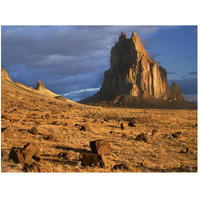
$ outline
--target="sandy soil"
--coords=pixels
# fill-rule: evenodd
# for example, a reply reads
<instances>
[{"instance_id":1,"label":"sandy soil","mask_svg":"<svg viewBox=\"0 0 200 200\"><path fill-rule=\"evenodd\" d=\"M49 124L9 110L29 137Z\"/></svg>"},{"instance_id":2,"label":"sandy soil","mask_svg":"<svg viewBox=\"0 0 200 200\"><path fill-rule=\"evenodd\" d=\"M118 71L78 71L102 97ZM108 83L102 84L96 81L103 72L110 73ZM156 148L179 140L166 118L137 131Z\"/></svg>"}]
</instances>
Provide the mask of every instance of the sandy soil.
<instances>
[{"instance_id":1,"label":"sandy soil","mask_svg":"<svg viewBox=\"0 0 200 200\"><path fill-rule=\"evenodd\" d=\"M10 135L2 141L1 146L3 154L1 162L1 172L22 172L22 164L16 164L7 156L12 147L22 147L29 142L36 144L41 149L43 162L40 163L40 171L43 172L197 172L197 110L191 110L130 109L114 108L105 108L88 106L66 101L40 95L28 89L10 82L2 81L1 114L1 128L8 128ZM105 168L97 167L82 166L79 158L80 152L91 152L89 142L98 139L104 139L110 142L112 155L107 156L107 164ZM147 143L134 140L139 133L144 133L148 139ZM113 165L125 163L128 169L124 169L112 170ZM33 127L35 127L39 130L39 134L34 135L28 131ZM135 127L131 127L126 125L129 121L135 121ZM59 158L58 154L65 151L68 156ZM172 134L180 132L175 139ZM121 123L125 123L125 128L121 129ZM151 134L153 129L157 129L157 133ZM80 130L81 125L85 126L85 130Z\"/></svg>"}]
</instances>

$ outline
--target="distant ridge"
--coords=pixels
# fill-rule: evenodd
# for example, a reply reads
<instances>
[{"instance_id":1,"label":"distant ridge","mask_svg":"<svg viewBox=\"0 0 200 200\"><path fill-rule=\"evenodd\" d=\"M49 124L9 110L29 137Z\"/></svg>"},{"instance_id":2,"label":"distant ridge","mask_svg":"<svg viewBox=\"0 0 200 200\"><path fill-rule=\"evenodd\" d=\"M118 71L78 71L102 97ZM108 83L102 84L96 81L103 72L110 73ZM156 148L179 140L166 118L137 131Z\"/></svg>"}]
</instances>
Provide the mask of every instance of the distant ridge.
<instances>
[{"instance_id":1,"label":"distant ridge","mask_svg":"<svg viewBox=\"0 0 200 200\"><path fill-rule=\"evenodd\" d=\"M139 37L135 31L129 40L123 31L119 38L119 40L111 50L110 65L110 69L106 71L105 70L103 83L101 88L99 92L94 95L90 97L80 101L80 103L92 105L98 105L112 107L148 108L196 108L196 105L185 100L182 94L180 89L176 83L173 84L170 90L167 79L167 73L165 69L157 64L156 61L149 57L148 52L144 48Z\"/></svg>"},{"instance_id":2,"label":"distant ridge","mask_svg":"<svg viewBox=\"0 0 200 200\"><path fill-rule=\"evenodd\" d=\"M45 95L43 96L59 99L65 101L71 102L76 103L64 97L62 97L58 95L47 89L43 83L39 80L37 83L37 88L35 89L31 87L29 87L19 82L13 82L6 70L2 67L1 68L1 81L6 84L5 85L9 86L8 85L14 88L17 88L23 91L30 92L33 94L40 95Z\"/></svg>"}]
</instances>

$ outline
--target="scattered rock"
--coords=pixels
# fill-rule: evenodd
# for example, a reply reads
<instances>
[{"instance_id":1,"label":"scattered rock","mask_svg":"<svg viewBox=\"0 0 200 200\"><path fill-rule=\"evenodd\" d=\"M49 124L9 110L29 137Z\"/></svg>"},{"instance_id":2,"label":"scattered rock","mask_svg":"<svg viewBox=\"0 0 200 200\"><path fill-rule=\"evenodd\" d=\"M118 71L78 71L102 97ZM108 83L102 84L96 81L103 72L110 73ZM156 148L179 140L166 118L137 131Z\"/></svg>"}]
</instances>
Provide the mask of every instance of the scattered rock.
<instances>
[{"instance_id":1,"label":"scattered rock","mask_svg":"<svg viewBox=\"0 0 200 200\"><path fill-rule=\"evenodd\" d=\"M43 137L43 139L48 140L52 140L53 139L53 135L47 135Z\"/></svg>"},{"instance_id":2,"label":"scattered rock","mask_svg":"<svg viewBox=\"0 0 200 200\"><path fill-rule=\"evenodd\" d=\"M90 147L92 151L94 154L103 155L110 155L111 153L111 148L109 142L108 142L104 140L94 140L96 141L91 141L90 143Z\"/></svg>"},{"instance_id":3,"label":"scattered rock","mask_svg":"<svg viewBox=\"0 0 200 200\"><path fill-rule=\"evenodd\" d=\"M39 135L39 132L37 128L36 127L32 127L29 132L33 134L34 135Z\"/></svg>"},{"instance_id":4,"label":"scattered rock","mask_svg":"<svg viewBox=\"0 0 200 200\"><path fill-rule=\"evenodd\" d=\"M64 152L60 152L58 155L59 158L63 157L63 158L67 157L68 153Z\"/></svg>"},{"instance_id":5,"label":"scattered rock","mask_svg":"<svg viewBox=\"0 0 200 200\"><path fill-rule=\"evenodd\" d=\"M57 121L55 121L51 123L53 124L51 125L60 125L62 124Z\"/></svg>"},{"instance_id":6,"label":"scattered rock","mask_svg":"<svg viewBox=\"0 0 200 200\"><path fill-rule=\"evenodd\" d=\"M13 160L15 164L22 163L20 164L24 164L24 159L22 153L23 152L19 149L12 148L9 154L9 158Z\"/></svg>"},{"instance_id":7,"label":"scattered rock","mask_svg":"<svg viewBox=\"0 0 200 200\"><path fill-rule=\"evenodd\" d=\"M183 150L179 152L181 153L189 153L189 148L187 147L186 146L185 151Z\"/></svg>"},{"instance_id":8,"label":"scattered rock","mask_svg":"<svg viewBox=\"0 0 200 200\"><path fill-rule=\"evenodd\" d=\"M122 163L120 164L114 165L112 169L113 170L129 170L129 165L126 163Z\"/></svg>"},{"instance_id":9,"label":"scattered rock","mask_svg":"<svg viewBox=\"0 0 200 200\"><path fill-rule=\"evenodd\" d=\"M153 135L159 131L157 129L153 129L152 131L152 135Z\"/></svg>"},{"instance_id":10,"label":"scattered rock","mask_svg":"<svg viewBox=\"0 0 200 200\"><path fill-rule=\"evenodd\" d=\"M78 124L73 125L76 127L81 131L86 131L86 126Z\"/></svg>"},{"instance_id":11,"label":"scattered rock","mask_svg":"<svg viewBox=\"0 0 200 200\"><path fill-rule=\"evenodd\" d=\"M182 132L175 132L177 133L172 133L172 137L174 138L178 138L181 133Z\"/></svg>"},{"instance_id":12,"label":"scattered rock","mask_svg":"<svg viewBox=\"0 0 200 200\"><path fill-rule=\"evenodd\" d=\"M88 166L95 167L95 166L102 167L103 169L104 165L105 165L101 155L90 153L81 153L79 157L80 161L81 159L81 164L84 166Z\"/></svg>"},{"instance_id":13,"label":"scattered rock","mask_svg":"<svg viewBox=\"0 0 200 200\"><path fill-rule=\"evenodd\" d=\"M80 127L80 131L86 131L86 127L82 125Z\"/></svg>"},{"instance_id":14,"label":"scattered rock","mask_svg":"<svg viewBox=\"0 0 200 200\"><path fill-rule=\"evenodd\" d=\"M14 131L10 128L6 128L8 127L4 128L1 128L1 139L2 143L5 139L9 139L12 138L12 131Z\"/></svg>"},{"instance_id":15,"label":"scattered rock","mask_svg":"<svg viewBox=\"0 0 200 200\"><path fill-rule=\"evenodd\" d=\"M50 114L47 114L45 115L46 119L50 119L51 118Z\"/></svg>"},{"instance_id":16,"label":"scattered rock","mask_svg":"<svg viewBox=\"0 0 200 200\"><path fill-rule=\"evenodd\" d=\"M1 120L2 119L10 120L10 117L8 115L2 114L1 116Z\"/></svg>"},{"instance_id":17,"label":"scattered rock","mask_svg":"<svg viewBox=\"0 0 200 200\"><path fill-rule=\"evenodd\" d=\"M62 114L60 117L61 119L65 119L65 115Z\"/></svg>"},{"instance_id":18,"label":"scattered rock","mask_svg":"<svg viewBox=\"0 0 200 200\"><path fill-rule=\"evenodd\" d=\"M135 139L137 141L142 141L146 143L147 141L147 137L143 134L145 133L142 133L138 135Z\"/></svg>"},{"instance_id":19,"label":"scattered rock","mask_svg":"<svg viewBox=\"0 0 200 200\"><path fill-rule=\"evenodd\" d=\"M33 156L32 158L36 161L40 163L44 162L43 161L43 159L41 157L37 156Z\"/></svg>"},{"instance_id":20,"label":"scattered rock","mask_svg":"<svg viewBox=\"0 0 200 200\"><path fill-rule=\"evenodd\" d=\"M136 127L136 126L134 121L131 122L130 123L129 121L128 126L132 127Z\"/></svg>"},{"instance_id":21,"label":"scattered rock","mask_svg":"<svg viewBox=\"0 0 200 200\"><path fill-rule=\"evenodd\" d=\"M35 162L33 162L33 163L29 165L27 164L26 163L22 169L24 172L40 172L41 171L39 165Z\"/></svg>"},{"instance_id":22,"label":"scattered rock","mask_svg":"<svg viewBox=\"0 0 200 200\"><path fill-rule=\"evenodd\" d=\"M128 127L128 124L126 122L122 122L124 123L121 123L120 128L121 126L122 131L123 130Z\"/></svg>"},{"instance_id":23,"label":"scattered rock","mask_svg":"<svg viewBox=\"0 0 200 200\"><path fill-rule=\"evenodd\" d=\"M28 152L33 156L40 156L41 155L41 151L40 148L35 145L31 143L27 143L23 148L23 151Z\"/></svg>"},{"instance_id":24,"label":"scattered rock","mask_svg":"<svg viewBox=\"0 0 200 200\"><path fill-rule=\"evenodd\" d=\"M9 157L9 158L13 160L15 164L21 163L23 167L31 166L32 163L36 161L39 162L41 162L42 159L39 157L41 154L41 152L39 148L34 145L30 143L28 143L22 148L17 148L13 147L10 152Z\"/></svg>"}]
</instances>

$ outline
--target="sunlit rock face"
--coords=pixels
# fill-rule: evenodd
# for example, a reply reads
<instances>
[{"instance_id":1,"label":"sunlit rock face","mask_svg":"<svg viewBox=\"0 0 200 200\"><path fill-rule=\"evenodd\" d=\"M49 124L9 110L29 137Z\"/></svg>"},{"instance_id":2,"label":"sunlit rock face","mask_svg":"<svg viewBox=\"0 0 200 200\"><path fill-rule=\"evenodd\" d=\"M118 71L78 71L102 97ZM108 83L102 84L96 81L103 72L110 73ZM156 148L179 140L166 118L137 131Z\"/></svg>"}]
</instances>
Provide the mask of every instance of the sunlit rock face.
<instances>
[{"instance_id":1,"label":"sunlit rock face","mask_svg":"<svg viewBox=\"0 0 200 200\"><path fill-rule=\"evenodd\" d=\"M190 102L185 101L181 92L178 86L174 83L171 88L171 91L169 88L167 78L167 73L165 69L160 66L149 56L136 32L135 31L129 39L125 34L126 33L121 33L118 41L115 45L111 50L110 65L110 69L106 71L105 70L103 83L101 88L99 92L92 96L79 102L81 103L94 105L109 106L113 106L137 108L179 108L185 108L194 106L189 103Z\"/></svg>"},{"instance_id":2,"label":"sunlit rock face","mask_svg":"<svg viewBox=\"0 0 200 200\"><path fill-rule=\"evenodd\" d=\"M171 86L169 97L178 102L178 103L182 103L180 102L184 101L184 98L180 89L178 85L174 82L173 81L172 88Z\"/></svg>"},{"instance_id":3,"label":"sunlit rock face","mask_svg":"<svg viewBox=\"0 0 200 200\"><path fill-rule=\"evenodd\" d=\"M129 40L126 35L122 33L119 40L111 50L110 69L104 73L104 79L103 84L100 92L107 93L112 93L112 95L124 94L125 95L138 96L140 95L145 97L148 96L152 96L158 98L166 98L169 93L169 88L167 80L167 74L165 69L157 65L157 64L153 59L148 56L148 52L144 48L139 37L136 32L133 32L132 36Z\"/></svg>"}]
</instances>

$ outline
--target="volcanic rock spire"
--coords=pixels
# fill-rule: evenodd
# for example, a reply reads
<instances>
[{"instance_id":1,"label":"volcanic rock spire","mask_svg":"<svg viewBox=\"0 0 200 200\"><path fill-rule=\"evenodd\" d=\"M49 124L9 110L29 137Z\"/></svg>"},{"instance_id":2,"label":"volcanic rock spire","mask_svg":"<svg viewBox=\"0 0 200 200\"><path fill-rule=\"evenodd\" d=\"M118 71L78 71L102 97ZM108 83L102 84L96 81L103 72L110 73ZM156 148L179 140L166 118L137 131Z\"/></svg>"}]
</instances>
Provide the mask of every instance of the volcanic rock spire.
<instances>
[{"instance_id":1,"label":"volcanic rock spire","mask_svg":"<svg viewBox=\"0 0 200 200\"><path fill-rule=\"evenodd\" d=\"M167 81L167 75L166 70L159 66L157 64L153 59L149 57L147 52L144 48L137 33L134 32L129 40L123 32L119 38L119 40L111 50L110 69L104 73L104 81L100 92L107 93L112 92L112 95L124 94L134 96L152 96L158 98L167 97L169 92L169 87Z\"/></svg>"},{"instance_id":2,"label":"volcanic rock spire","mask_svg":"<svg viewBox=\"0 0 200 200\"><path fill-rule=\"evenodd\" d=\"M139 37L136 32L133 32L131 38L127 37L124 32L122 32L117 43L115 45L111 50L110 65L110 69L106 71L105 70L103 83L101 88L99 92L92 96L88 98L81 101L81 103L89 104L102 105L106 104L123 107L160 107L158 108L166 107L164 108L170 107L170 104L173 100L173 105L175 105L177 100L178 105L184 101L183 95L180 90L176 84L173 84L171 91L168 86L167 75L166 70L157 64L156 61L149 57L148 53L145 49Z\"/></svg>"}]
</instances>

